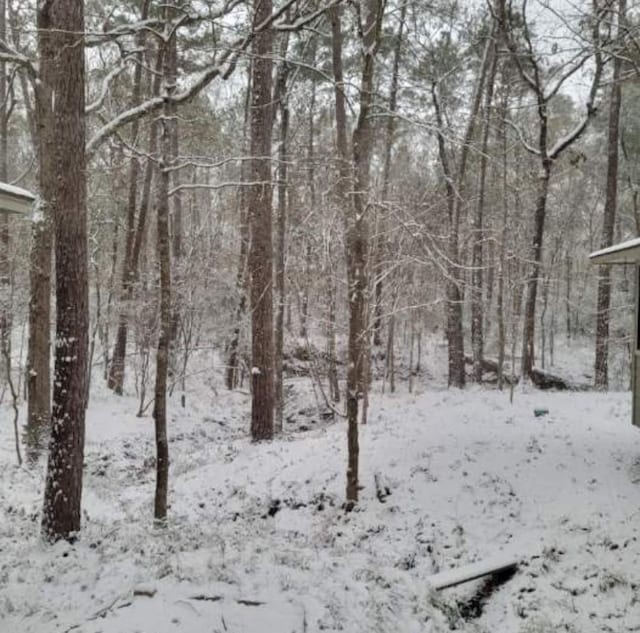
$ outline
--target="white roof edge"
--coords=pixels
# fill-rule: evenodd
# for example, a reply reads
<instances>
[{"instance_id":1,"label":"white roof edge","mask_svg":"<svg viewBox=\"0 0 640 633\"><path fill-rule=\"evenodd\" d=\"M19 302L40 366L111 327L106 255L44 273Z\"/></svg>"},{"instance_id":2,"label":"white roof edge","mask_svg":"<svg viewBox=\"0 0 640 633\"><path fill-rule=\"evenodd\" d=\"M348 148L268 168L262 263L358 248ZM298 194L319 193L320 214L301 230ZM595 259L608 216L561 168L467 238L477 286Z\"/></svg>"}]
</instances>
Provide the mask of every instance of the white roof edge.
<instances>
[{"instance_id":1,"label":"white roof edge","mask_svg":"<svg viewBox=\"0 0 640 633\"><path fill-rule=\"evenodd\" d=\"M35 194L27 190L17 186L4 183L0 183L0 192L5 193L30 200L35 200L36 198Z\"/></svg>"},{"instance_id":2,"label":"white roof edge","mask_svg":"<svg viewBox=\"0 0 640 633\"><path fill-rule=\"evenodd\" d=\"M616 253L624 251L636 247L640 247L640 236L603 249L594 252L589 255L589 258L592 259L602 256Z\"/></svg>"}]
</instances>

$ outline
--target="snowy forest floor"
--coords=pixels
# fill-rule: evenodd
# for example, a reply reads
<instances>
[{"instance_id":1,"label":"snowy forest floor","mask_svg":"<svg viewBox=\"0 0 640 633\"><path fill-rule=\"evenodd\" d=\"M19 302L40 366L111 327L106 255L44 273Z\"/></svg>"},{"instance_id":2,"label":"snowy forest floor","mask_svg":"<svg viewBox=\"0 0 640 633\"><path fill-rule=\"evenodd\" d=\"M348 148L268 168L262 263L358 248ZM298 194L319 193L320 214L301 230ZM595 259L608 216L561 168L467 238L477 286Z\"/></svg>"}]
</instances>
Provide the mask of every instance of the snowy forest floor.
<instances>
[{"instance_id":1,"label":"snowy forest floor","mask_svg":"<svg viewBox=\"0 0 640 633\"><path fill-rule=\"evenodd\" d=\"M9 409L0 409L0 632L5 633L245 633L483 631L498 633L640 631L640 540L640 433L629 424L630 394L517 392L513 406L504 392L476 389L372 396L369 424L361 429L361 500L355 511L347 514L341 509L345 488L346 432L344 421L316 421L313 407L298 413L312 402L308 381L299 380L285 435L269 443L251 444L248 433L248 395L201 389L185 410L172 401L170 425L170 522L166 531L153 527L154 447L152 418L135 418L136 401L97 390L88 411L82 536L76 544L43 545L38 534L45 460L33 468L16 468ZM525 561L513 577L481 597L481 580L435 593L427 583L431 574L503 553L513 553ZM533 408L549 408L549 415L535 418Z\"/></svg>"}]
</instances>

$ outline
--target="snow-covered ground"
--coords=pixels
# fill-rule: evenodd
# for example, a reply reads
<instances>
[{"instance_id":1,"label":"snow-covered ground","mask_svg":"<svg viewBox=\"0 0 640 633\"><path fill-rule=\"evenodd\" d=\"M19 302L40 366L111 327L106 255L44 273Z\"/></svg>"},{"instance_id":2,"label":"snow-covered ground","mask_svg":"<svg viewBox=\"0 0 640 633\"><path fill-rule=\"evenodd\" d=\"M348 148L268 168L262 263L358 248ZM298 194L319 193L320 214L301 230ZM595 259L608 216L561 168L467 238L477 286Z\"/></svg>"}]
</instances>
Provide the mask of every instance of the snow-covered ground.
<instances>
[{"instance_id":1,"label":"snow-covered ground","mask_svg":"<svg viewBox=\"0 0 640 633\"><path fill-rule=\"evenodd\" d=\"M506 393L477 389L407 394L402 384L401 393L372 396L369 425L361 428L361 503L348 515L341 508L345 487L346 433L344 421L326 422L294 405L284 438L253 445L247 435L248 396L201 389L185 411L173 403L171 419L170 525L165 531L153 527L154 446L152 418L135 418L136 401L98 391L88 412L83 532L76 545L45 546L38 537L45 462L34 469L16 468L9 411L0 410L0 633L180 633L427 632L452 630L515 633L640 631L640 431L629 424L629 394L518 392L512 406ZM430 588L429 576L445 570L507 553L524 561L515 575L478 598L479 581L437 592ZM301 402L310 403L308 382L295 383ZM537 407L550 410L547 416L535 417Z\"/></svg>"}]
</instances>

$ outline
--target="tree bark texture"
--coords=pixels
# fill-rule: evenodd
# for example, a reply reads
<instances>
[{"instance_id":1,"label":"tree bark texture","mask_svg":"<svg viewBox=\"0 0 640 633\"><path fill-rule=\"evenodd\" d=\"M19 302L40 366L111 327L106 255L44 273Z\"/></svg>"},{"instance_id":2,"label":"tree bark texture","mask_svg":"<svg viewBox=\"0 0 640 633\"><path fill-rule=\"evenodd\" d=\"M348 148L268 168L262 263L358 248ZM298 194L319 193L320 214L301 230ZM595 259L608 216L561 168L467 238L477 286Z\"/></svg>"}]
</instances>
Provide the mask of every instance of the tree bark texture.
<instances>
[{"instance_id":1,"label":"tree bark texture","mask_svg":"<svg viewBox=\"0 0 640 633\"><path fill-rule=\"evenodd\" d=\"M85 137L85 80L83 36L84 20L82 0L58 0L41 5L38 12L39 48L48 72L41 72L41 81L50 100L39 108L51 108L47 121L56 121L46 131L44 164L49 178L40 193L51 207L55 231L56 309L55 358L51 435L47 468L42 525L45 537L50 540L71 538L80 529L88 341L89 328Z\"/></svg>"},{"instance_id":2,"label":"tree bark texture","mask_svg":"<svg viewBox=\"0 0 640 633\"><path fill-rule=\"evenodd\" d=\"M53 76L57 71L55 45L50 34L42 33L38 43L40 74L48 79L37 84L35 95L35 140L38 157L38 183L39 195L32 224L32 240L29 275L30 280L29 331L27 359L27 427L26 431L27 457L32 462L36 459L51 421L51 370L50 366L51 342L51 290L53 231L53 206L55 198L56 162L56 141L51 109ZM46 25L46 16L42 16L42 22Z\"/></svg>"},{"instance_id":3,"label":"tree bark texture","mask_svg":"<svg viewBox=\"0 0 640 633\"><path fill-rule=\"evenodd\" d=\"M171 152L171 137L168 120L169 112L165 111L165 117L161 124L161 168L158 178L157 201L157 257L160 273L160 328L157 348L154 411L156 450L156 483L154 503L154 518L159 522L165 522L167 514L168 480L169 462L167 428L167 384L172 313L171 294L169 211L169 176L167 160Z\"/></svg>"},{"instance_id":4,"label":"tree bark texture","mask_svg":"<svg viewBox=\"0 0 640 633\"><path fill-rule=\"evenodd\" d=\"M251 357L252 402L251 413L251 435L254 440L271 439L273 435L274 383L273 304L272 197L270 156L271 152L272 116L272 61L273 35L271 29L265 29L255 36L253 43L252 84L250 119L250 157L248 175L251 184L247 196L250 233L248 268L250 281L251 329L252 338ZM272 11L272 0L258 0L254 6L253 23L255 27L270 18Z\"/></svg>"},{"instance_id":5,"label":"tree bark texture","mask_svg":"<svg viewBox=\"0 0 640 633\"><path fill-rule=\"evenodd\" d=\"M530 258L531 262L530 270L526 282L526 294L524 320L522 366L522 376L530 376L533 368L535 353L534 349L535 333L535 314L538 286L542 260L542 248L551 170L551 161L548 159L542 163L542 169L539 179L537 198L534 217L533 238Z\"/></svg>"}]
</instances>

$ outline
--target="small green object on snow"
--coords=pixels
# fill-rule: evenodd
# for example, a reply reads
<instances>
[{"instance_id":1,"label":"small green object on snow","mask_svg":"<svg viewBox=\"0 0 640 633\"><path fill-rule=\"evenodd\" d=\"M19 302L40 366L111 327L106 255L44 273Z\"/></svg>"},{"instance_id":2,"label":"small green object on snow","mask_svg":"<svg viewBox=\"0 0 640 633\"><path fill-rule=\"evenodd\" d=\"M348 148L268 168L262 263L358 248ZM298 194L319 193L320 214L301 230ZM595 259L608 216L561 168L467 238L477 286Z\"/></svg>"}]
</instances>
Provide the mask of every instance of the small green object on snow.
<instances>
[{"instance_id":1,"label":"small green object on snow","mask_svg":"<svg viewBox=\"0 0 640 633\"><path fill-rule=\"evenodd\" d=\"M535 410L534 408L534 413L535 417L541 417L546 415L549 414L549 409L545 408L536 408Z\"/></svg>"}]
</instances>

